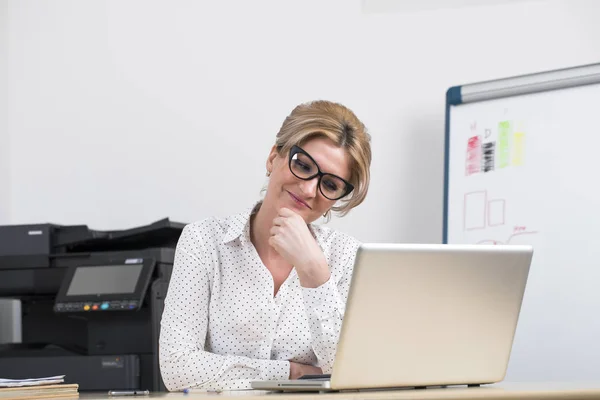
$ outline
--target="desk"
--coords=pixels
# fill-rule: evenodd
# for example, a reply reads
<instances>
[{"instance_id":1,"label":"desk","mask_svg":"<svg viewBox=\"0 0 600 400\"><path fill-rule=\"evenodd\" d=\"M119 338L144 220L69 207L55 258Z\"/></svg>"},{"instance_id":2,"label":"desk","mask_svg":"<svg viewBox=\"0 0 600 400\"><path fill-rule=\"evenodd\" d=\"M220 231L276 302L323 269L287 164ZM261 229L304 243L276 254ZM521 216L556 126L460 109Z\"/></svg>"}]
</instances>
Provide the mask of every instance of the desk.
<instances>
[{"instance_id":1,"label":"desk","mask_svg":"<svg viewBox=\"0 0 600 400\"><path fill-rule=\"evenodd\" d=\"M150 398L167 398L171 400L191 400L203 398L232 397L244 397L249 400L298 400L315 399L340 400L345 399L356 400L360 399L371 400L454 400L460 399L477 400L533 399L537 400L578 399L576 400L600 399L600 382L590 383L506 383L497 384L471 388L461 386L445 388L417 389L404 389L389 391L336 392L330 393L289 393L254 391L233 391L217 393L194 393L188 394L178 393L153 393L149 396L140 396L110 397L105 393L80 393L80 399L91 400L121 399L126 400L140 400Z\"/></svg>"}]
</instances>

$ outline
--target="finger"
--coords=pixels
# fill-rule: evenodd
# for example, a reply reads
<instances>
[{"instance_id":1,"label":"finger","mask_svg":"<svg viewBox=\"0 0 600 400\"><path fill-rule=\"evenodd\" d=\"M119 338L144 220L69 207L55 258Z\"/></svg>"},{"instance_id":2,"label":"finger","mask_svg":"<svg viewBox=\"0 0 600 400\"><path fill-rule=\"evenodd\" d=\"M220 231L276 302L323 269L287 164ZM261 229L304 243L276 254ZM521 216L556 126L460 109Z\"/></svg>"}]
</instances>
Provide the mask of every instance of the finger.
<instances>
[{"instance_id":1,"label":"finger","mask_svg":"<svg viewBox=\"0 0 600 400\"><path fill-rule=\"evenodd\" d=\"M273 221L273 226L283 226L285 222L285 218L283 217L276 217Z\"/></svg>"},{"instance_id":2,"label":"finger","mask_svg":"<svg viewBox=\"0 0 600 400\"><path fill-rule=\"evenodd\" d=\"M291 210L287 208L284 207L280 209L278 214L282 217L289 217L295 215L295 213Z\"/></svg>"},{"instance_id":3,"label":"finger","mask_svg":"<svg viewBox=\"0 0 600 400\"><path fill-rule=\"evenodd\" d=\"M276 251L279 247L278 246L278 241L276 236L271 236L268 240L269 245L275 249Z\"/></svg>"},{"instance_id":4,"label":"finger","mask_svg":"<svg viewBox=\"0 0 600 400\"><path fill-rule=\"evenodd\" d=\"M281 229L279 226L274 226L270 228L270 235L273 236L274 236L280 233Z\"/></svg>"}]
</instances>

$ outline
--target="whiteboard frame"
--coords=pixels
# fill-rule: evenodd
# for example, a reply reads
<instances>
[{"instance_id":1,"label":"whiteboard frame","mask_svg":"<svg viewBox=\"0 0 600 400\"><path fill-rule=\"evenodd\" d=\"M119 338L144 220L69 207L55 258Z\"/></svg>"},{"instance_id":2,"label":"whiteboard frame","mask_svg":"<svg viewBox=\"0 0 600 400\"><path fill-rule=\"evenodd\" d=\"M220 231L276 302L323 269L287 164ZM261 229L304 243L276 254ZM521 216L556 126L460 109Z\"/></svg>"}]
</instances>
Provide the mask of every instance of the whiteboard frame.
<instances>
[{"instance_id":1,"label":"whiteboard frame","mask_svg":"<svg viewBox=\"0 0 600 400\"><path fill-rule=\"evenodd\" d=\"M446 91L445 138L444 163L444 198L443 221L443 243L448 244L448 221L450 149L450 122L452 106L501 98L574 87L600 83L600 63L597 63L518 76L451 87Z\"/></svg>"}]
</instances>

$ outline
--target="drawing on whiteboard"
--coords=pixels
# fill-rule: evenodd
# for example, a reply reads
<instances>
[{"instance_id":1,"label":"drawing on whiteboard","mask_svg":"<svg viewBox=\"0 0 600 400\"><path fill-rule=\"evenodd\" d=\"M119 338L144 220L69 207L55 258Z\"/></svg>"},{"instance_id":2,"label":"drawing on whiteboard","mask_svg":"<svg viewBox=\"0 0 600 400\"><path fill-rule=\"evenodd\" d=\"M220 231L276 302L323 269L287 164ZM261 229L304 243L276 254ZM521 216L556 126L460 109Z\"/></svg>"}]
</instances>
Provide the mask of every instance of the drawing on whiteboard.
<instances>
[{"instance_id":1,"label":"drawing on whiteboard","mask_svg":"<svg viewBox=\"0 0 600 400\"><path fill-rule=\"evenodd\" d=\"M465 193L464 198L463 212L464 220L464 230L484 229L486 226L487 191L475 191L471 192Z\"/></svg>"},{"instance_id":2,"label":"drawing on whiteboard","mask_svg":"<svg viewBox=\"0 0 600 400\"><path fill-rule=\"evenodd\" d=\"M465 231L480 230L490 227L497 227L506 225L507 221L506 216L506 199L499 198L489 199L487 190L466 192L464 196L463 213L464 219L463 223ZM539 232L528 229L526 226L518 225L513 228L513 233L509 235L506 240L486 239L476 242L479 244L511 244L523 238L527 235L537 234Z\"/></svg>"},{"instance_id":3,"label":"drawing on whiteboard","mask_svg":"<svg viewBox=\"0 0 600 400\"><path fill-rule=\"evenodd\" d=\"M511 125L509 121L503 121L498 124L498 168L504 168L508 166L510 161L509 157L510 153L509 140L510 135Z\"/></svg>"},{"instance_id":4,"label":"drawing on whiteboard","mask_svg":"<svg viewBox=\"0 0 600 400\"><path fill-rule=\"evenodd\" d=\"M513 166L519 166L523 165L525 140L525 133L521 132L515 132L513 136L512 159L511 161Z\"/></svg>"},{"instance_id":5,"label":"drawing on whiteboard","mask_svg":"<svg viewBox=\"0 0 600 400\"><path fill-rule=\"evenodd\" d=\"M503 199L496 199L488 201L487 217L488 221L488 226L499 226L505 224L505 205L506 201Z\"/></svg>"},{"instance_id":6,"label":"drawing on whiteboard","mask_svg":"<svg viewBox=\"0 0 600 400\"><path fill-rule=\"evenodd\" d=\"M516 244L515 241L520 239L527 235L533 235L539 233L536 231L528 231L524 230L522 231L517 231L509 236L506 241L502 241L493 239L485 239L477 242L477 244L486 244L503 245ZM520 229L527 229L524 227L515 227L515 230Z\"/></svg>"},{"instance_id":7,"label":"drawing on whiteboard","mask_svg":"<svg viewBox=\"0 0 600 400\"><path fill-rule=\"evenodd\" d=\"M488 200L487 190L475 191L465 193L464 197L463 212L464 220L463 222L464 230L471 231L469 230L483 229L489 226L494 227L504 225L506 220L506 199L494 199Z\"/></svg>"},{"instance_id":8,"label":"drawing on whiteboard","mask_svg":"<svg viewBox=\"0 0 600 400\"><path fill-rule=\"evenodd\" d=\"M494 170L494 158L495 146L495 142L487 142L483 144L483 172L489 172Z\"/></svg>"},{"instance_id":9,"label":"drawing on whiteboard","mask_svg":"<svg viewBox=\"0 0 600 400\"><path fill-rule=\"evenodd\" d=\"M491 128L484 128L482 136L477 130L477 121L470 124L471 135L467 140L467 145L465 163L465 175L468 176L482 172L487 173L492 172L497 169L506 168L510 166L518 167L524 165L525 153L525 134L521 122L516 124L512 121L506 120L498 123L496 136Z\"/></svg>"},{"instance_id":10,"label":"drawing on whiteboard","mask_svg":"<svg viewBox=\"0 0 600 400\"><path fill-rule=\"evenodd\" d=\"M480 136L474 136L469 138L467 146L466 167L465 173L467 177L468 176L480 172L481 160L481 140Z\"/></svg>"}]
</instances>

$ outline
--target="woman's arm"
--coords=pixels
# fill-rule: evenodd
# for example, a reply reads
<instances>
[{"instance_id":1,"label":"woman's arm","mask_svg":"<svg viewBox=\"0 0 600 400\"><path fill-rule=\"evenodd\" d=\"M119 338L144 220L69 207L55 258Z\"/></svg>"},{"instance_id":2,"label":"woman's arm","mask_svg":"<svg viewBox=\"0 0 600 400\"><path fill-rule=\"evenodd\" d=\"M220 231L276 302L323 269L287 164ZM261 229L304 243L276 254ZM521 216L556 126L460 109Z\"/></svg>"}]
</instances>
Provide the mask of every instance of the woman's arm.
<instances>
[{"instance_id":1,"label":"woman's arm","mask_svg":"<svg viewBox=\"0 0 600 400\"><path fill-rule=\"evenodd\" d=\"M307 315L311 333L313 350L318 360L318 364L321 368L324 374L330 374L332 370L346 305L351 277L351 273L354 262L355 256L351 256L348 264L344 268L344 273L337 285L333 276L324 284L316 288L302 288L304 304Z\"/></svg>"},{"instance_id":2,"label":"woman's arm","mask_svg":"<svg viewBox=\"0 0 600 400\"><path fill-rule=\"evenodd\" d=\"M302 287L303 300L310 327L313 351L324 374L331 373L345 309L356 253L360 243L350 236L338 234L330 245L334 252L329 258L329 265L325 255L304 221L297 213L283 207L273 222L270 233L269 243L281 255L296 268L299 280ZM335 270L336 274L331 273Z\"/></svg>"},{"instance_id":3,"label":"woman's arm","mask_svg":"<svg viewBox=\"0 0 600 400\"><path fill-rule=\"evenodd\" d=\"M214 354L204 350L208 325L208 308L210 296L210 267L205 263L203 243L196 227L188 225L184 229L177 245L173 270L169 285L162 317L159 344L159 359L161 374L166 387L171 391L194 387L217 389L249 388L249 382L253 380L288 379L290 372L290 365L288 361L265 360L253 359L246 357Z\"/></svg>"}]
</instances>

